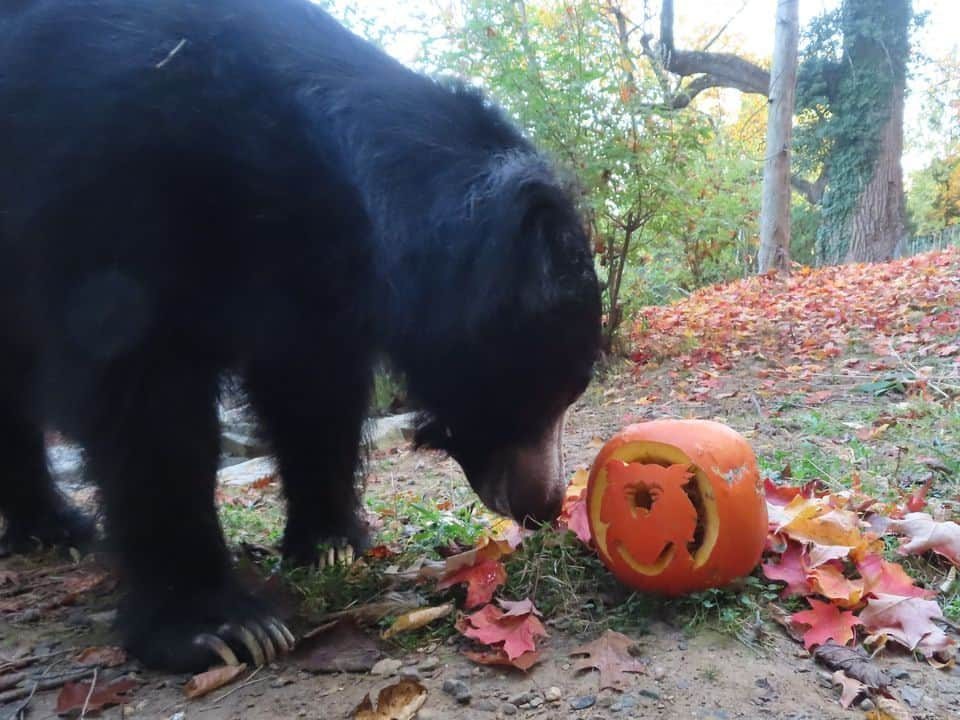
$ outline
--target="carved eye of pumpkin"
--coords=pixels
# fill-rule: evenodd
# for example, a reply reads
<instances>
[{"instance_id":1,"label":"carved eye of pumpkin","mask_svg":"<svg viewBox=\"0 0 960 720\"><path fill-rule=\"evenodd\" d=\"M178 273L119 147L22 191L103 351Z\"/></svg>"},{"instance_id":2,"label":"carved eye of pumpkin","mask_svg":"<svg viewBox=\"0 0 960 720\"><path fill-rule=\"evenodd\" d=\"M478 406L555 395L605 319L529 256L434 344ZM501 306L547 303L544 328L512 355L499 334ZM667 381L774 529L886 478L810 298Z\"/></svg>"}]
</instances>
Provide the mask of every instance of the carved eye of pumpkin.
<instances>
[{"instance_id":1,"label":"carved eye of pumpkin","mask_svg":"<svg viewBox=\"0 0 960 720\"><path fill-rule=\"evenodd\" d=\"M628 426L603 446L592 467L587 490L588 520L600 558L622 582L642 590L675 595L723 585L752 571L760 559L767 534L767 510L754 454L745 438L721 423L696 420L662 420Z\"/></svg>"}]
</instances>

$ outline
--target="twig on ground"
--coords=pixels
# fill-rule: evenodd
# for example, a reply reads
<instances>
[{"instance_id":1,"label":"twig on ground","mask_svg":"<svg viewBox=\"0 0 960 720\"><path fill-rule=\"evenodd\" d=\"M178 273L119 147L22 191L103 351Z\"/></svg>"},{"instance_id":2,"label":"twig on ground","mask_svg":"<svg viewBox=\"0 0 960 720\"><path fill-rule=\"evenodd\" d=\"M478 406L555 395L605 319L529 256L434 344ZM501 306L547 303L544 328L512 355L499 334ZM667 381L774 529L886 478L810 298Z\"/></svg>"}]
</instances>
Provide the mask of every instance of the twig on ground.
<instances>
[{"instance_id":1,"label":"twig on ground","mask_svg":"<svg viewBox=\"0 0 960 720\"><path fill-rule=\"evenodd\" d=\"M94 674L96 668L88 668L77 671L50 678L38 680L33 684L32 688L19 688L5 692L0 693L0 704L6 703L20 699L39 691L54 689L62 686L68 682L73 682L84 679Z\"/></svg>"},{"instance_id":2,"label":"twig on ground","mask_svg":"<svg viewBox=\"0 0 960 720\"><path fill-rule=\"evenodd\" d=\"M95 667L89 690L85 699L80 715L80 720L85 718L89 703L95 689L97 683L99 668Z\"/></svg>"}]
</instances>

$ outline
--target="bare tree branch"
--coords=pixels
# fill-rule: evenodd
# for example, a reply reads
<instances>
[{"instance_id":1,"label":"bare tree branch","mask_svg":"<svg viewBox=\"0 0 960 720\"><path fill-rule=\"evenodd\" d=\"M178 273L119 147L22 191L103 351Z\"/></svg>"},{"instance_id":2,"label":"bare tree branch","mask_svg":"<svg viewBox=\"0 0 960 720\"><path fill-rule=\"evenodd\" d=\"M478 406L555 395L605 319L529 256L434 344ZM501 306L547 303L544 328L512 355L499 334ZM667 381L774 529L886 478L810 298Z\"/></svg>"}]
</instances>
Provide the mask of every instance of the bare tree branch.
<instances>
[{"instance_id":1,"label":"bare tree branch","mask_svg":"<svg viewBox=\"0 0 960 720\"><path fill-rule=\"evenodd\" d=\"M826 188L827 182L827 177L825 169L822 169L818 177L812 182L796 174L792 175L790 180L791 186L805 198L811 204L816 205L820 203Z\"/></svg>"}]
</instances>

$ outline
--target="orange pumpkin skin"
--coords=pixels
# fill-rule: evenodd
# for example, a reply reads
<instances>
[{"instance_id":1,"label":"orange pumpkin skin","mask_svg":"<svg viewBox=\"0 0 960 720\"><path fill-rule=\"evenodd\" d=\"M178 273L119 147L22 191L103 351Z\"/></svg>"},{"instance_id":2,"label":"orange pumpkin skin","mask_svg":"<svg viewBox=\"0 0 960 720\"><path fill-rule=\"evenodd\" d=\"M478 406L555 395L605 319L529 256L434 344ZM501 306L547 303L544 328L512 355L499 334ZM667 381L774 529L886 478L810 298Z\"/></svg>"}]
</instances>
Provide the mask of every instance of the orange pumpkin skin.
<instances>
[{"instance_id":1,"label":"orange pumpkin skin","mask_svg":"<svg viewBox=\"0 0 960 720\"><path fill-rule=\"evenodd\" d=\"M624 428L603 446L592 466L587 487L588 520L596 548L603 562L623 583L641 590L672 596L724 585L751 572L760 561L768 528L766 504L754 454L745 438L725 425L711 421L667 419L636 424Z\"/></svg>"}]
</instances>

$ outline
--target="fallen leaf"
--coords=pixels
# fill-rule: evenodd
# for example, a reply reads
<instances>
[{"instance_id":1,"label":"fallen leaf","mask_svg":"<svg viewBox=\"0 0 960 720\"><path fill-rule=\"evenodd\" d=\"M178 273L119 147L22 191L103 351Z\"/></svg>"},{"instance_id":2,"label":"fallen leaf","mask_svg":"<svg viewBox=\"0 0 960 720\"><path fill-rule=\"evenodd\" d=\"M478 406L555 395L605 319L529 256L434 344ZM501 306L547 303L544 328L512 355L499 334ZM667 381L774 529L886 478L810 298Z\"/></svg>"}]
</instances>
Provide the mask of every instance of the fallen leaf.
<instances>
[{"instance_id":1,"label":"fallen leaf","mask_svg":"<svg viewBox=\"0 0 960 720\"><path fill-rule=\"evenodd\" d=\"M768 607L772 618L783 627L790 637L797 642L803 642L803 637L805 630L805 624L796 621L792 619L792 615L785 609L771 602Z\"/></svg>"},{"instance_id":2,"label":"fallen leaf","mask_svg":"<svg viewBox=\"0 0 960 720\"><path fill-rule=\"evenodd\" d=\"M868 712L866 715L867 720L913 720L914 716L912 712L905 706L901 703L890 698L883 697L879 697L875 699L876 708Z\"/></svg>"},{"instance_id":3,"label":"fallen leaf","mask_svg":"<svg viewBox=\"0 0 960 720\"><path fill-rule=\"evenodd\" d=\"M139 685L138 681L131 678L121 678L109 683L103 684L99 683L94 686L91 693L92 682L66 683L57 696L56 711L58 715L79 715L85 706L88 714L109 707L129 703L132 699L128 693Z\"/></svg>"},{"instance_id":4,"label":"fallen leaf","mask_svg":"<svg viewBox=\"0 0 960 720\"><path fill-rule=\"evenodd\" d=\"M906 502L906 508L909 513L914 513L919 512L927 505L927 495L933 484L934 478L932 474L923 485L910 494Z\"/></svg>"},{"instance_id":5,"label":"fallen leaf","mask_svg":"<svg viewBox=\"0 0 960 720\"><path fill-rule=\"evenodd\" d=\"M405 679L379 690L375 707L368 693L354 711L354 720L412 720L427 699L427 689L420 683L411 679Z\"/></svg>"},{"instance_id":6,"label":"fallen leaf","mask_svg":"<svg viewBox=\"0 0 960 720\"><path fill-rule=\"evenodd\" d=\"M831 642L827 642L816 648L813 653L814 658L831 669L843 671L848 676L863 683L872 689L880 690L889 686L892 682L890 675L878 666L859 648L851 648Z\"/></svg>"},{"instance_id":7,"label":"fallen leaf","mask_svg":"<svg viewBox=\"0 0 960 720\"><path fill-rule=\"evenodd\" d=\"M205 672L194 675L184 686L184 696L189 699L195 699L208 694L232 682L247 669L245 664L215 667Z\"/></svg>"},{"instance_id":8,"label":"fallen leaf","mask_svg":"<svg viewBox=\"0 0 960 720\"><path fill-rule=\"evenodd\" d=\"M557 523L574 533L580 541L586 545L590 544L592 540L592 535L589 524L586 497L586 490L584 489L574 498L565 499L562 511Z\"/></svg>"},{"instance_id":9,"label":"fallen leaf","mask_svg":"<svg viewBox=\"0 0 960 720\"><path fill-rule=\"evenodd\" d=\"M93 665L110 668L124 664L127 660L127 653L121 648L113 646L88 647L77 655L75 659L78 663L85 665Z\"/></svg>"},{"instance_id":10,"label":"fallen leaf","mask_svg":"<svg viewBox=\"0 0 960 720\"><path fill-rule=\"evenodd\" d=\"M570 652L570 656L586 656L576 661L573 669L574 673L596 669L600 675L600 689L621 690L626 680L624 673L645 673L647 668L645 664L630 654L629 650L637 643L627 636L608 629L603 635L591 642L583 645Z\"/></svg>"},{"instance_id":11,"label":"fallen leaf","mask_svg":"<svg viewBox=\"0 0 960 720\"><path fill-rule=\"evenodd\" d=\"M934 596L936 592L915 586L914 581L906 572L901 565L887 561L882 556L875 554L870 554L861 558L856 564L857 569L864 581L864 593L869 594L886 594L903 596L928 598Z\"/></svg>"},{"instance_id":12,"label":"fallen leaf","mask_svg":"<svg viewBox=\"0 0 960 720\"><path fill-rule=\"evenodd\" d=\"M941 609L935 601L914 597L906 597L879 593L867 601L867 606L860 612L860 619L865 628L873 634L886 636L911 650L918 650L928 657L951 650L956 645L933 620L944 618Z\"/></svg>"},{"instance_id":13,"label":"fallen leaf","mask_svg":"<svg viewBox=\"0 0 960 720\"><path fill-rule=\"evenodd\" d=\"M862 694L868 690L867 686L863 683L846 675L842 670L836 670L832 677L834 685L841 685L842 689L840 700L841 706L846 709Z\"/></svg>"},{"instance_id":14,"label":"fallen leaf","mask_svg":"<svg viewBox=\"0 0 960 720\"><path fill-rule=\"evenodd\" d=\"M467 658L479 664L498 666L507 666L516 668L526 672L542 659L538 651L528 651L511 660L501 648L494 648L488 651L465 651L464 654Z\"/></svg>"},{"instance_id":15,"label":"fallen leaf","mask_svg":"<svg viewBox=\"0 0 960 720\"><path fill-rule=\"evenodd\" d=\"M835 564L827 564L818 568L811 573L810 578L813 586L818 593L833 601L842 608L851 608L859 604L864 593L864 581L860 579L848 579Z\"/></svg>"},{"instance_id":16,"label":"fallen leaf","mask_svg":"<svg viewBox=\"0 0 960 720\"><path fill-rule=\"evenodd\" d=\"M776 530L798 541L816 543L820 545L855 547L862 542L859 517L856 513L831 507L829 498L805 498L799 495L782 510L784 521Z\"/></svg>"},{"instance_id":17,"label":"fallen leaf","mask_svg":"<svg viewBox=\"0 0 960 720\"><path fill-rule=\"evenodd\" d=\"M305 670L317 673L331 673L344 672L361 673L369 671L382 655L382 651L375 639L360 629L352 619L348 618L333 622L309 633L298 644L295 657L299 666Z\"/></svg>"},{"instance_id":18,"label":"fallen leaf","mask_svg":"<svg viewBox=\"0 0 960 720\"><path fill-rule=\"evenodd\" d=\"M478 611L458 621L457 627L461 634L487 645L501 646L509 660L515 660L525 653L536 650L536 637L547 636L547 632L538 617L538 613L531 603L529 612L517 614L515 607L507 609L507 613L493 605L486 605Z\"/></svg>"},{"instance_id":19,"label":"fallen leaf","mask_svg":"<svg viewBox=\"0 0 960 720\"><path fill-rule=\"evenodd\" d=\"M458 584L467 584L466 608L471 609L490 602L497 589L507 580L506 570L500 560L482 560L475 564L464 567L442 578L437 584L437 589L442 590Z\"/></svg>"},{"instance_id":20,"label":"fallen leaf","mask_svg":"<svg viewBox=\"0 0 960 720\"><path fill-rule=\"evenodd\" d=\"M807 595L811 589L808 579L808 570L805 557L805 548L802 544L789 540L787 548L780 557L778 564L768 563L763 564L762 568L765 576L772 580L785 582L786 586L781 593L781 597L785 598L794 595Z\"/></svg>"},{"instance_id":21,"label":"fallen leaf","mask_svg":"<svg viewBox=\"0 0 960 720\"><path fill-rule=\"evenodd\" d=\"M381 634L381 638L388 639L397 634L420 628L449 615L454 609L453 604L448 603L443 605L415 610L404 614L396 618L389 628Z\"/></svg>"},{"instance_id":22,"label":"fallen leaf","mask_svg":"<svg viewBox=\"0 0 960 720\"><path fill-rule=\"evenodd\" d=\"M839 608L832 604L820 601L812 598L807 599L813 609L795 613L791 615L791 620L811 626L804 634L804 647L809 650L812 646L822 644L831 638L841 645L845 645L853 640L854 636L853 628L863 623L849 611L841 612Z\"/></svg>"},{"instance_id":23,"label":"fallen leaf","mask_svg":"<svg viewBox=\"0 0 960 720\"><path fill-rule=\"evenodd\" d=\"M902 541L899 553L906 555L916 555L931 550L945 557L955 565L960 566L960 525L950 521L938 522L926 513L909 513L901 520L892 521L888 527L893 531L908 537Z\"/></svg>"}]
</instances>

